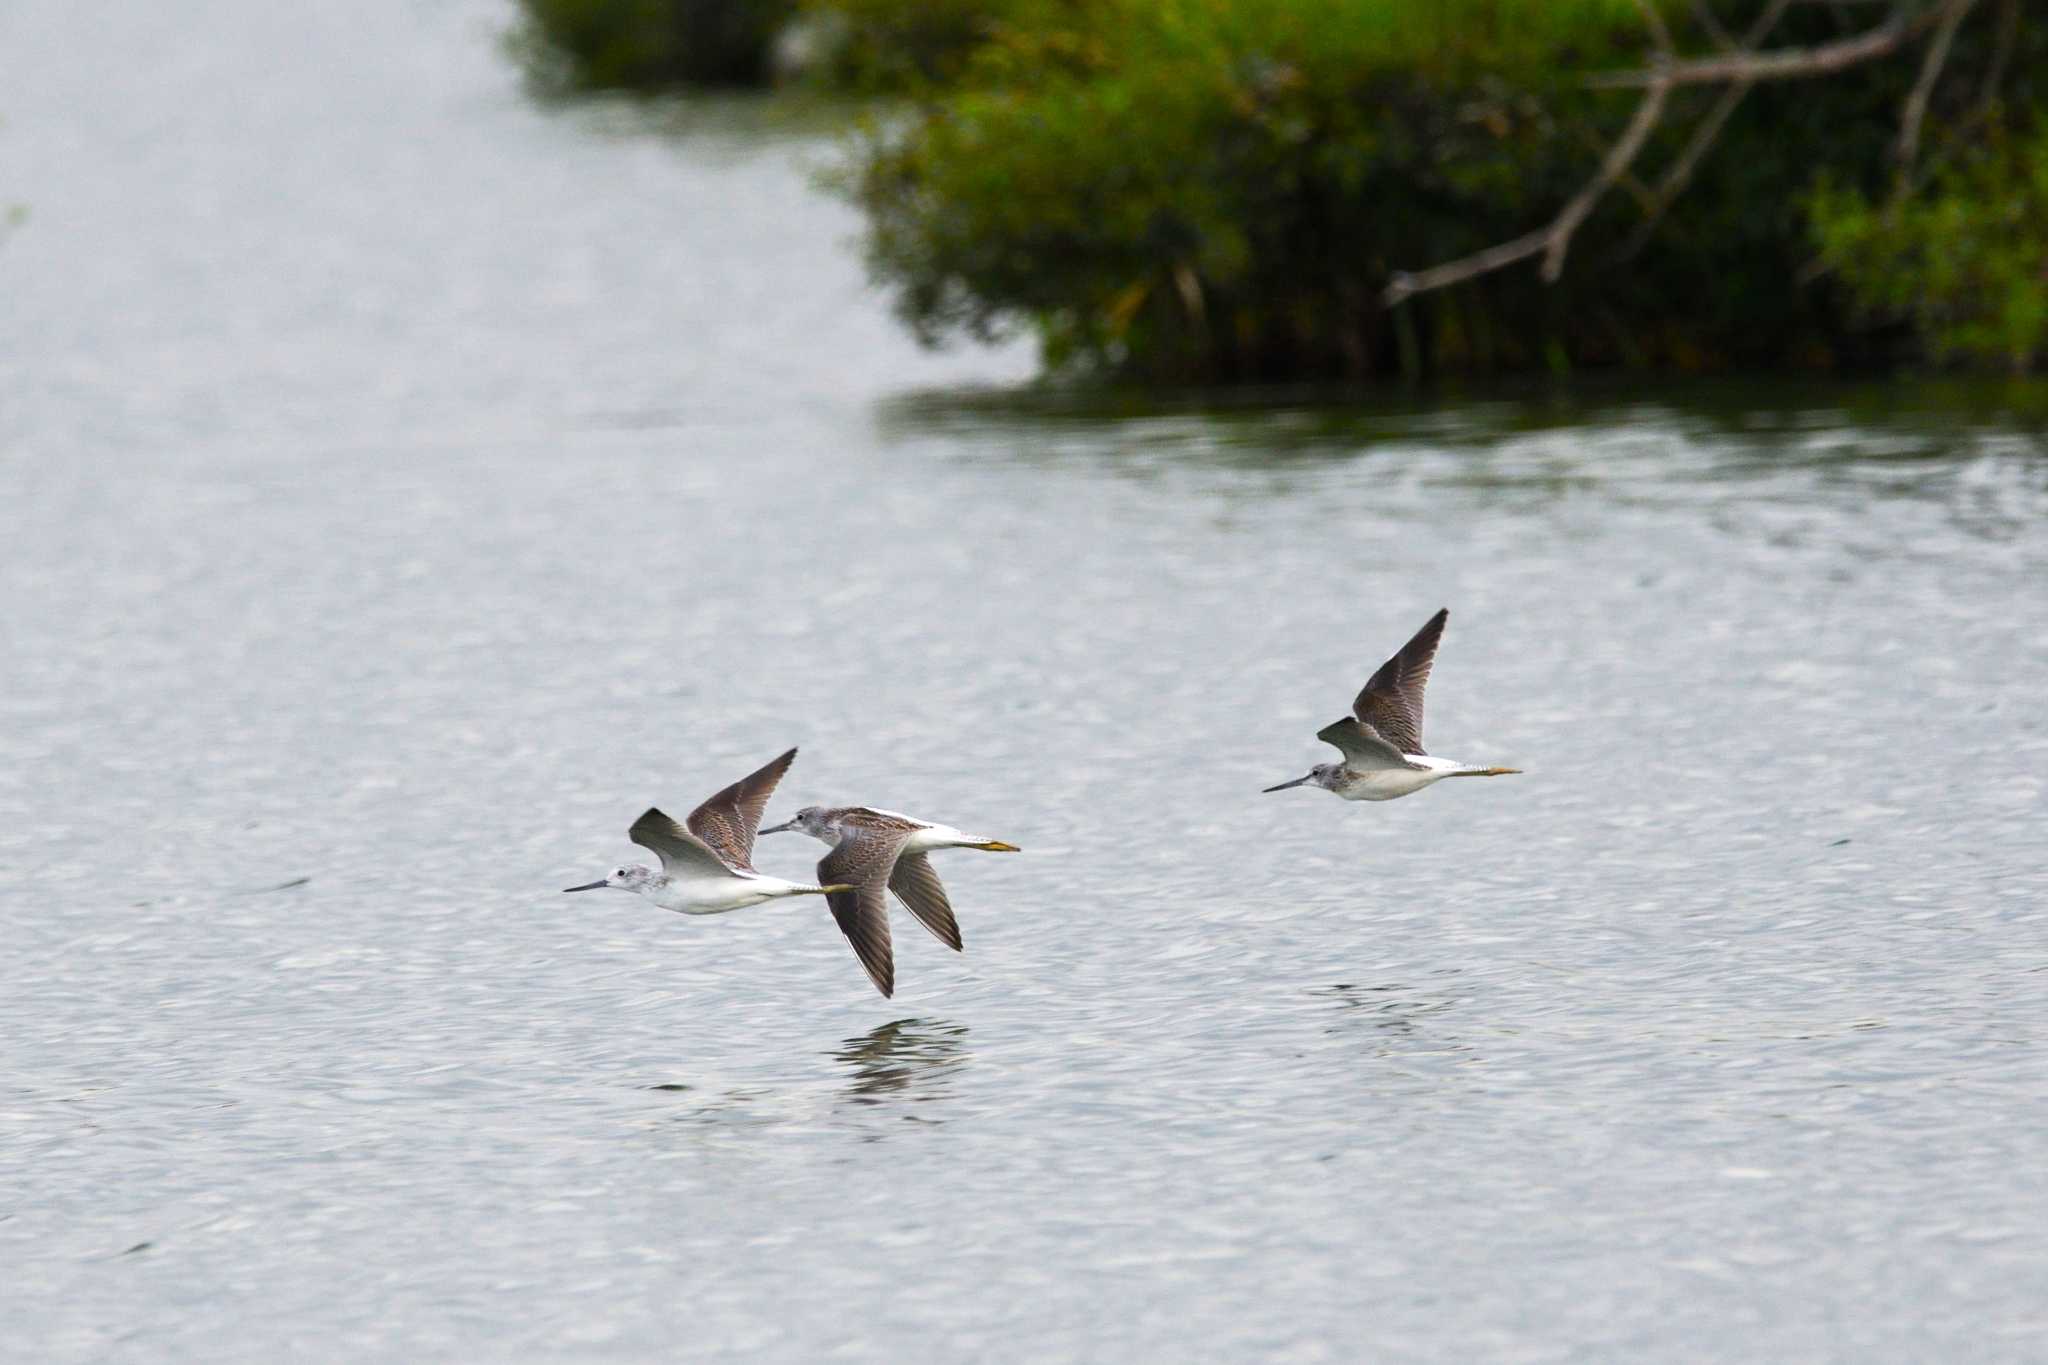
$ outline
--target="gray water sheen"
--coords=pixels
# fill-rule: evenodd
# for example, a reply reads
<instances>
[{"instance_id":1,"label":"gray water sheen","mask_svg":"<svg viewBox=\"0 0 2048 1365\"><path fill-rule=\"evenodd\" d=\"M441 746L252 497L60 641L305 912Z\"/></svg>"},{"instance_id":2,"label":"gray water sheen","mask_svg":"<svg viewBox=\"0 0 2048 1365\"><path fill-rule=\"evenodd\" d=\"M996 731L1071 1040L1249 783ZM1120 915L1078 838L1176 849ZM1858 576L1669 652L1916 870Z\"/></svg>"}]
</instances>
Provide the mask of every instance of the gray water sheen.
<instances>
[{"instance_id":1,"label":"gray water sheen","mask_svg":"<svg viewBox=\"0 0 2048 1365\"><path fill-rule=\"evenodd\" d=\"M25 1361L530 1360L2030 1361L2048 1357L2048 801L2048 460L2037 425L2008 406L1895 389L1609 391L1599 400L1130 407L1010 396L1027 353L919 354L860 278L850 213L807 186L830 141L743 102L659 114L535 108L494 44L510 9L478 0L329 5L12 2L0 12L0 197L31 207L0 258L0 1355ZM650 801L677 812L791 743L804 748L778 803L871 801L1004 836L1026 853L940 855L969 946L959 959L898 916L898 998L880 1000L814 900L689 921L620 894L559 895L634 853L623 830ZM1325 759L1315 731L1439 604L1453 611L1427 714L1433 751L1529 771L1373 806L1261 789ZM762 844L766 871L804 875L819 847L786 835Z\"/></svg>"}]
</instances>

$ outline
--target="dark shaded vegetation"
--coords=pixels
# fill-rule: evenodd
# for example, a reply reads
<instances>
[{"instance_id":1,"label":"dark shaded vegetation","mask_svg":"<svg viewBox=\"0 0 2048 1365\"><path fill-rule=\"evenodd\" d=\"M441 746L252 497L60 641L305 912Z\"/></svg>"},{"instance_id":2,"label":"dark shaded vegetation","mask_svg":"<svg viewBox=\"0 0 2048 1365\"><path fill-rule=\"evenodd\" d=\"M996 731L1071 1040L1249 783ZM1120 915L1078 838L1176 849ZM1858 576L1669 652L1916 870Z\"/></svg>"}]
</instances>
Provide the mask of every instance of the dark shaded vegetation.
<instances>
[{"instance_id":1,"label":"dark shaded vegetation","mask_svg":"<svg viewBox=\"0 0 2048 1365\"><path fill-rule=\"evenodd\" d=\"M527 20L515 37L515 46L537 86L551 92L621 89L646 91L684 87L761 85L771 77L774 41L796 11L796 0L520 0Z\"/></svg>"},{"instance_id":2,"label":"dark shaded vegetation","mask_svg":"<svg viewBox=\"0 0 2048 1365\"><path fill-rule=\"evenodd\" d=\"M1148 383L1262 382L1592 369L1857 369L1908 363L2039 364L2048 334L2048 29L2021 0L1816 4L1797 0L1209 0L806 0L798 17L811 42L811 80L899 97L871 117L837 186L867 212L869 263L922 338L1035 333L1050 365L1116 373ZM581 0L638 9L657 0Z\"/></svg>"},{"instance_id":3,"label":"dark shaded vegetation","mask_svg":"<svg viewBox=\"0 0 2048 1365\"><path fill-rule=\"evenodd\" d=\"M1979 141L1956 147L1922 192L1892 202L1825 182L1807 206L1827 263L1837 271L1868 316L1910 319L1934 360L1967 359L2002 361L2017 372L2041 365L2048 348L2048 126L2013 131L1992 120Z\"/></svg>"}]
</instances>

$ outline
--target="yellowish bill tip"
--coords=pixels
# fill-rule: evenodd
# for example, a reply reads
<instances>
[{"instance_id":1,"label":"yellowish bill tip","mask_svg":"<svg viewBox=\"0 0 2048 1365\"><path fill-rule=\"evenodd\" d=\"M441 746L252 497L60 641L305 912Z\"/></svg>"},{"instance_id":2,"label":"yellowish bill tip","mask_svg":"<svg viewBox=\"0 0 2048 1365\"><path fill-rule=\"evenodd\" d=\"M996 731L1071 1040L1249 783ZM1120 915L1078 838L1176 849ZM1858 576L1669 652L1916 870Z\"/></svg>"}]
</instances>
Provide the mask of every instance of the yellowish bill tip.
<instances>
[{"instance_id":1,"label":"yellowish bill tip","mask_svg":"<svg viewBox=\"0 0 2048 1365\"><path fill-rule=\"evenodd\" d=\"M988 851L1013 852L1023 851L1017 846L1000 840L992 840L973 846L977 848Z\"/></svg>"}]
</instances>

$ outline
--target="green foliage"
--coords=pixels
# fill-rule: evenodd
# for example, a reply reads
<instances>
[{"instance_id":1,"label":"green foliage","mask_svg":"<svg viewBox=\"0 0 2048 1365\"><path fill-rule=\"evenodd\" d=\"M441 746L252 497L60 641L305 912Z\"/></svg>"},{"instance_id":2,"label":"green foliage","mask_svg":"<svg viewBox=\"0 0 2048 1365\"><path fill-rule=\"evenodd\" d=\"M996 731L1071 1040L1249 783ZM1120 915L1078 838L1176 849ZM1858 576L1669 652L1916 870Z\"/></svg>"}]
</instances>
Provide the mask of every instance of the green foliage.
<instances>
[{"instance_id":1,"label":"green foliage","mask_svg":"<svg viewBox=\"0 0 2048 1365\"><path fill-rule=\"evenodd\" d=\"M2020 371L2048 353L2048 124L2020 133L2004 133L1994 124L1988 139L1952 153L1926 192L1898 203L1880 202L1861 192L1824 183L1809 202L1812 229L1826 262L1841 273L1864 310L1881 316L1910 318L1926 337L1934 358L2001 361Z\"/></svg>"},{"instance_id":2,"label":"green foliage","mask_svg":"<svg viewBox=\"0 0 2048 1365\"><path fill-rule=\"evenodd\" d=\"M526 21L513 40L537 85L550 90L655 90L680 86L761 85L769 80L773 41L795 11L797 0L521 0Z\"/></svg>"},{"instance_id":3,"label":"green foliage","mask_svg":"<svg viewBox=\"0 0 2048 1365\"><path fill-rule=\"evenodd\" d=\"M840 185L867 211L869 262L922 337L1034 330L1048 358L1166 382L1295 379L1619 365L1681 368L1856 364L1887 357L1898 331L1860 325L1835 281L1795 288L1814 251L1802 213L1818 165L1842 165L1858 183L1884 174L1914 62L1876 62L1843 77L1757 86L1725 126L1718 147L1645 245L1632 242L1660 173L1720 91L1681 89L1631 182L1612 191L1574 239L1564 280L1545 287L1531 261L1387 311L1377 301L1391 272L1449 261L1545 225L1584 184L1636 106L1633 92L1589 90L1586 73L1642 66L1650 45L1634 0L1100 0L1038 7L1029 23L991 3L980 41L951 57L953 76L909 114L870 125ZM1840 36L1836 14L1795 6L1773 43L1814 44ZM1952 61L1958 89L1989 65L1988 41L1967 28ZM2048 51L2038 32L2024 33L2011 70L2041 69ZM1737 30L1754 14L1722 2L1722 23ZM885 0L811 0L882 11ZM1674 28L1690 6L1666 6ZM1680 31L1700 51L1710 40Z\"/></svg>"},{"instance_id":4,"label":"green foliage","mask_svg":"<svg viewBox=\"0 0 2048 1365\"><path fill-rule=\"evenodd\" d=\"M2013 130L2048 125L2048 24L2025 23L2026 0L1987 0L1965 15L1927 114L1929 188L1900 205L1890 202L1900 113L1928 41L1826 78L1760 84L1747 94L1675 204L1657 204L1656 182L1721 95L1721 87L1679 88L1636 166L1578 229L1562 280L1546 286L1533 259L1387 309L1379 301L1392 273L1445 263L1542 228L1587 182L1637 106L1638 92L1591 87L1588 74L1643 67L1655 49L1640 0L525 0L527 57L541 83L558 88L650 88L766 80L777 33L793 23L812 81L900 98L870 117L837 184L867 212L869 264L922 338L1035 332L1048 360L1166 382L1346 378L1527 369L1854 366L1921 356L2037 363L2048 348L2042 255L2048 220L2048 137ZM1652 0L1685 55L1714 52L1771 6L1769 0ZM1771 47L1814 46L1878 22L1876 6L1792 5L1778 17Z\"/></svg>"},{"instance_id":5,"label":"green foliage","mask_svg":"<svg viewBox=\"0 0 2048 1365\"><path fill-rule=\"evenodd\" d=\"M1051 28L1063 22L1089 0L804 0L803 9L828 49L818 77L839 87L872 92L896 92L961 81L974 51L1006 34Z\"/></svg>"}]
</instances>

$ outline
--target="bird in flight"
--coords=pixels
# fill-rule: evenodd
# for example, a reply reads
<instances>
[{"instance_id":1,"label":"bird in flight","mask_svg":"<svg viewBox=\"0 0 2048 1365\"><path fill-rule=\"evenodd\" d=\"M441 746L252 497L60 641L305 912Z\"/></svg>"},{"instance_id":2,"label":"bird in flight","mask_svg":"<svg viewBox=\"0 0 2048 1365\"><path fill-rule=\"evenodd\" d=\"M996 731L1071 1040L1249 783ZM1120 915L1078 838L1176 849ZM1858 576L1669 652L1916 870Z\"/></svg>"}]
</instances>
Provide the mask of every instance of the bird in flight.
<instances>
[{"instance_id":1,"label":"bird in flight","mask_svg":"<svg viewBox=\"0 0 2048 1365\"><path fill-rule=\"evenodd\" d=\"M893 954L887 912L887 894L893 891L921 924L955 952L964 949L961 934L943 886L926 855L934 849L960 847L1002 852L1021 851L1013 844L885 810L858 806L833 808L812 806L800 809L792 819L761 833L799 830L833 846L818 865L820 882L845 884L829 890L828 903L838 924L882 996L894 995Z\"/></svg>"},{"instance_id":2,"label":"bird in flight","mask_svg":"<svg viewBox=\"0 0 2048 1365\"><path fill-rule=\"evenodd\" d=\"M1268 793L1304 785L1325 788L1348 800L1384 801L1402 797L1449 777L1486 777L1519 773L1521 769L1469 765L1428 755L1422 744L1424 692L1449 612L1442 608L1371 677L1352 704L1352 714L1323 728L1316 737L1341 751L1341 762L1316 765L1305 776L1265 789Z\"/></svg>"},{"instance_id":3,"label":"bird in flight","mask_svg":"<svg viewBox=\"0 0 2048 1365\"><path fill-rule=\"evenodd\" d=\"M760 873L750 863L759 821L779 780L797 756L794 747L765 766L707 799L688 816L686 827L654 807L647 810L631 826L628 838L659 856L661 872L639 865L620 866L598 881L564 889L567 893L612 888L635 892L667 910L696 915L723 913L783 897L851 891L851 886L816 886L794 883Z\"/></svg>"}]
</instances>

